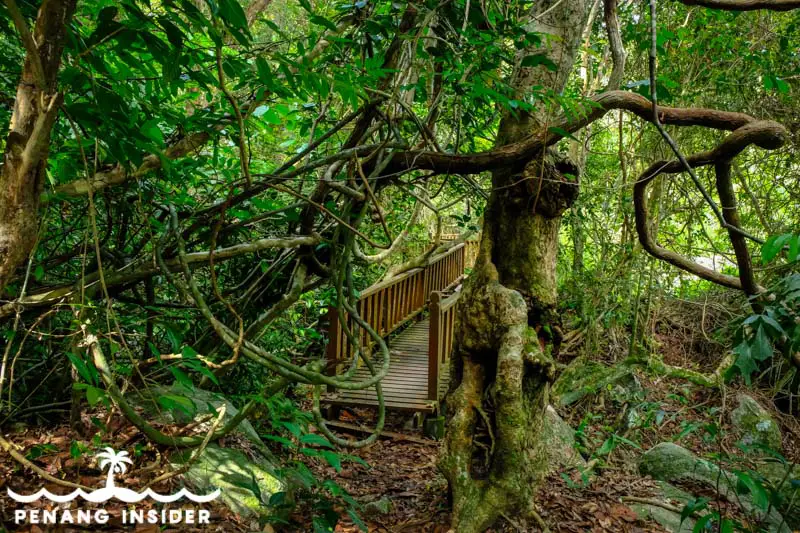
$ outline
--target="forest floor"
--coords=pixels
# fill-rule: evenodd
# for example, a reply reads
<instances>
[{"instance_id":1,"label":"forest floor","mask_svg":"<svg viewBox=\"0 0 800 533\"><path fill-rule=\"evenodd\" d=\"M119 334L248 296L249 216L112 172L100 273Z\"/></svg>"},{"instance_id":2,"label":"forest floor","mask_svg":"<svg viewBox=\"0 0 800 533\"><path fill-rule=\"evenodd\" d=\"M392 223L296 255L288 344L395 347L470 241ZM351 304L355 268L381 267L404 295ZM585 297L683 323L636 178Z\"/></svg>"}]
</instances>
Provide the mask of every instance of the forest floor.
<instances>
[{"instance_id":1,"label":"forest floor","mask_svg":"<svg viewBox=\"0 0 800 533\"><path fill-rule=\"evenodd\" d=\"M701 456L722 452L736 456L736 440L730 427L730 411L736 407L736 389L715 390L674 379L656 377L639 372L636 376L641 387L636 408L652 422L631 430L619 430L621 413L633 406L620 406L603 393L588 396L558 413L575 429L584 454L597 459L593 476L583 481L576 472L555 472L547 478L537 497L538 513L552 532L664 532L658 524L638 518L625 502L652 498L657 492L655 481L639 476L637 465L639 455L660 442L675 442ZM322 460L308 459L310 468L319 479L332 479L364 507L360 514L372 532L447 532L450 520L445 481L435 466L440 443L424 438L419 429L411 429L408 414L388 413L386 430L394 434L352 454L367 463L345 460L339 473ZM48 473L94 487L102 486L106 476L70 446L75 434L64 424L48 428L12 427L6 437L25 450L26 455ZM62 494L69 490L44 482L5 453L0 453L0 525L11 531L82 531L78 529L31 526L16 530L13 521L15 503L6 496L6 486L28 494L43 486ZM103 441L116 449L135 449L137 464L150 465L131 472L124 484L142 487L163 471L156 448L134 445L142 442L138 431L116 415L107 420L112 436ZM164 529L146 525L124 530L118 523L124 504L106 507L112 517L103 531L135 531L143 533L162 531L254 531L252 527L221 506L212 506L211 526ZM773 412L784 434L784 457L795 462L800 461L800 422L796 419ZM311 531L312 510L300 507L290 518L293 525L268 527L261 531ZM375 412L369 409L350 409L341 411L340 422L370 428L374 422ZM497 524L494 532L543 531L535 522L510 517ZM662 350L665 362L703 369L702 361L686 361L686 354ZM597 451L617 431L622 440L608 452L598 456ZM159 492L175 491L181 483L175 478L152 487ZM338 524L336 532L357 532L359 528L345 518ZM709 440L704 428L716 421L721 439ZM718 502L725 514L739 518L736 508L724 502ZM771 403L756 390L746 390L764 406ZM353 438L352 432L340 435Z\"/></svg>"},{"instance_id":2,"label":"forest floor","mask_svg":"<svg viewBox=\"0 0 800 533\"><path fill-rule=\"evenodd\" d=\"M730 425L730 411L736 407L735 396L740 391L729 388L722 392L691 384L675 379L656 378L639 373L638 377L645 395L642 404L657 407L657 420L651 426L624 437L635 445L621 445L605 455L587 484L582 482L576 472L551 474L539 491L536 504L540 515L552 532L665 532L656 522L642 520L623 502L654 498L658 491L654 481L640 476L637 467L638 456L659 442L675 442L701 456L718 452L720 447L732 456L736 455L735 437ZM321 462L314 463L317 475L332 478L361 503L374 502L386 498L391 501L391 510L386 514L366 513L364 518L371 531L444 533L449 530L450 515L446 492L446 482L435 466L439 445L435 440L423 443L420 431L408 428L408 418L395 413L388 417L387 429L413 437L415 442L394 438L382 439L373 445L353 453L369 464L369 469L357 463L347 463L339 474ZM559 414L598 448L620 416L619 408L601 397L591 396ZM784 456L791 461L800 461L800 421L774 412L784 434ZM502 520L493 532L538 532L543 530L535 522L512 519ZM368 427L375 413L367 409L345 410L340 417L347 423ZM705 437L702 428L715 421L720 424L722 439L713 442ZM713 505L721 505L726 515L746 520L733 505L721 499ZM350 533L359 531L355 524L341 523L336 531ZM755 397L765 406L769 403L750 388L746 393Z\"/></svg>"}]
</instances>

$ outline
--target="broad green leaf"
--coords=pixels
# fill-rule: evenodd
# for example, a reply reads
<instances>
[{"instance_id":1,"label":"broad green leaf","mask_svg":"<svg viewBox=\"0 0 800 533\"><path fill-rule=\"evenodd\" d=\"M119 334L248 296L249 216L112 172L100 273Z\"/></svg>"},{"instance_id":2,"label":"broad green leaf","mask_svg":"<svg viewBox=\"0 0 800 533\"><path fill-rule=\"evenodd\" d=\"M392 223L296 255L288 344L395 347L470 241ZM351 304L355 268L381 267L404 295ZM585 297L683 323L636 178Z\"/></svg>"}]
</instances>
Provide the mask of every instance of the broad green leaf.
<instances>
[{"instance_id":1,"label":"broad green leaf","mask_svg":"<svg viewBox=\"0 0 800 533\"><path fill-rule=\"evenodd\" d=\"M226 22L233 27L240 30L247 30L247 21L246 14L237 0L219 0L219 13Z\"/></svg>"},{"instance_id":2,"label":"broad green leaf","mask_svg":"<svg viewBox=\"0 0 800 533\"><path fill-rule=\"evenodd\" d=\"M753 358L759 361L763 361L772 357L773 353L773 348L763 326L759 326L755 336L751 345L751 351Z\"/></svg>"},{"instance_id":3,"label":"broad green leaf","mask_svg":"<svg viewBox=\"0 0 800 533\"><path fill-rule=\"evenodd\" d=\"M560 136L566 138L577 141L578 139L568 131L559 127L553 126L548 128L550 132Z\"/></svg>"},{"instance_id":4,"label":"broad green leaf","mask_svg":"<svg viewBox=\"0 0 800 533\"><path fill-rule=\"evenodd\" d=\"M196 408L193 402L188 398L177 395L161 395L157 400L164 408L174 412L182 412L192 417L196 412Z\"/></svg>"},{"instance_id":5,"label":"broad green leaf","mask_svg":"<svg viewBox=\"0 0 800 533\"><path fill-rule=\"evenodd\" d=\"M536 54L527 56L522 60L521 65L523 67L535 67L540 65L545 67L549 70L554 72L558 70L558 66L545 54Z\"/></svg>"},{"instance_id":6,"label":"broad green leaf","mask_svg":"<svg viewBox=\"0 0 800 533\"><path fill-rule=\"evenodd\" d=\"M750 347L746 341L741 343L734 348L733 352L737 355L735 363L735 367L738 368L747 385L750 385L752 374L757 371L757 366L754 361L750 348Z\"/></svg>"},{"instance_id":7,"label":"broad green leaf","mask_svg":"<svg viewBox=\"0 0 800 533\"><path fill-rule=\"evenodd\" d=\"M300 438L300 442L304 444L314 445L326 447L333 448L332 444L330 442L327 438L322 435L317 434L313 433L308 434L304 435Z\"/></svg>"},{"instance_id":8,"label":"broad green leaf","mask_svg":"<svg viewBox=\"0 0 800 533\"><path fill-rule=\"evenodd\" d=\"M152 119L145 122L141 127L141 131L144 136L159 144L164 144L164 139L163 134L157 124L158 120L156 119Z\"/></svg>"},{"instance_id":9,"label":"broad green leaf","mask_svg":"<svg viewBox=\"0 0 800 533\"><path fill-rule=\"evenodd\" d=\"M800 260L800 234L796 234L792 236L789 242L789 251L788 258L790 262L796 261Z\"/></svg>"},{"instance_id":10,"label":"broad green leaf","mask_svg":"<svg viewBox=\"0 0 800 533\"><path fill-rule=\"evenodd\" d=\"M86 397L88 402L92 407L96 406L99 401L105 396L105 391L96 387L89 385L86 389Z\"/></svg>"},{"instance_id":11,"label":"broad green leaf","mask_svg":"<svg viewBox=\"0 0 800 533\"><path fill-rule=\"evenodd\" d=\"M749 493L754 504L761 510L766 510L769 505L769 498L763 485L746 473L742 472L736 472L737 478L737 485L736 489L739 494L745 494Z\"/></svg>"},{"instance_id":12,"label":"broad green leaf","mask_svg":"<svg viewBox=\"0 0 800 533\"><path fill-rule=\"evenodd\" d=\"M332 451L327 450L323 450L322 453L323 458L338 472L341 472L342 468L340 455Z\"/></svg>"},{"instance_id":13,"label":"broad green leaf","mask_svg":"<svg viewBox=\"0 0 800 533\"><path fill-rule=\"evenodd\" d=\"M322 26L330 30L335 32L337 29L336 25L331 21L321 16L317 15L313 15L309 17L310 22L314 24Z\"/></svg>"},{"instance_id":14,"label":"broad green leaf","mask_svg":"<svg viewBox=\"0 0 800 533\"><path fill-rule=\"evenodd\" d=\"M184 372L179 368L175 366L168 367L169 368L176 381L182 385L192 390L194 386L190 377Z\"/></svg>"},{"instance_id":15,"label":"broad green leaf","mask_svg":"<svg viewBox=\"0 0 800 533\"><path fill-rule=\"evenodd\" d=\"M780 252L784 246L788 243L792 236L791 234L784 234L768 238L762 246L761 252L763 264L766 264L773 260Z\"/></svg>"}]
</instances>

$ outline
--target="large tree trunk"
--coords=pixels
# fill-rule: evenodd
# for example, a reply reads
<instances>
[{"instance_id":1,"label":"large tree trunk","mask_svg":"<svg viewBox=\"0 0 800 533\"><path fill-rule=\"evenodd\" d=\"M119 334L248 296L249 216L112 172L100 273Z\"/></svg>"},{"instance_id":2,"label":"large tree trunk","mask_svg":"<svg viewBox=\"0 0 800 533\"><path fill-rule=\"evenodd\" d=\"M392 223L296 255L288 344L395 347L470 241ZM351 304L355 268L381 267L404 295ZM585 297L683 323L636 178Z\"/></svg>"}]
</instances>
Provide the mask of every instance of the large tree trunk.
<instances>
[{"instance_id":1,"label":"large tree trunk","mask_svg":"<svg viewBox=\"0 0 800 533\"><path fill-rule=\"evenodd\" d=\"M459 310L450 389L445 402L447 429L440 466L448 480L453 504L453 527L458 533L482 532L503 514L523 514L532 509L534 493L547 471L549 457L541 439L550 384L554 374L552 352L558 349L560 330L556 307L556 263L560 217L578 195L577 170L571 163L548 151L521 168L503 169L492 174L493 189L484 217L481 247L475 268L464 289ZM548 48L523 51L518 58L544 52L560 66L555 73L540 67L516 69L512 83L522 98L537 84L561 92L572 69L585 13L583 0L538 2L530 16L537 31L556 35L554 39L542 39ZM520 118L506 116L501 123L497 145L514 142L536 130L547 127L549 119L546 109Z\"/></svg>"},{"instance_id":2,"label":"large tree trunk","mask_svg":"<svg viewBox=\"0 0 800 533\"><path fill-rule=\"evenodd\" d=\"M0 293L8 283L16 269L30 253L37 239L39 197L42 191L50 140L50 134L61 104L62 95L57 91L57 76L66 39L66 30L75 9L76 0L43 0L32 35L19 11L11 14L27 50L26 58L17 92L6 143L0 180Z\"/></svg>"}]
</instances>

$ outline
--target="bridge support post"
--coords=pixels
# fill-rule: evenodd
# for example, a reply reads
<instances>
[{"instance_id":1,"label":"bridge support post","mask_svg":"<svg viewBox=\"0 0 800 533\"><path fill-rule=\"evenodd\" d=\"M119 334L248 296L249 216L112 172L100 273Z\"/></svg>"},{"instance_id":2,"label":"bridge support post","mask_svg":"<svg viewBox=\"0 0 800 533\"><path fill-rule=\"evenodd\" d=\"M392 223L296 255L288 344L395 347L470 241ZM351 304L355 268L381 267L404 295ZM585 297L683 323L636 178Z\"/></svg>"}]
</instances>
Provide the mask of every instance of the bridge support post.
<instances>
[{"instance_id":1,"label":"bridge support post","mask_svg":"<svg viewBox=\"0 0 800 533\"><path fill-rule=\"evenodd\" d=\"M441 293L434 291L430 297L430 314L429 339L428 370L428 400L434 401L438 401L438 385L439 381L440 357L439 351L440 343L440 336L442 332L441 323L441 311L440 307L441 297Z\"/></svg>"},{"instance_id":2,"label":"bridge support post","mask_svg":"<svg viewBox=\"0 0 800 533\"><path fill-rule=\"evenodd\" d=\"M342 329L339 321L338 310L334 307L328 307L329 331L329 336L326 354L327 363L325 371L327 375L332 376L337 374L337 366L340 358L340 354L342 334ZM328 392L333 392L333 387L328 386Z\"/></svg>"}]
</instances>

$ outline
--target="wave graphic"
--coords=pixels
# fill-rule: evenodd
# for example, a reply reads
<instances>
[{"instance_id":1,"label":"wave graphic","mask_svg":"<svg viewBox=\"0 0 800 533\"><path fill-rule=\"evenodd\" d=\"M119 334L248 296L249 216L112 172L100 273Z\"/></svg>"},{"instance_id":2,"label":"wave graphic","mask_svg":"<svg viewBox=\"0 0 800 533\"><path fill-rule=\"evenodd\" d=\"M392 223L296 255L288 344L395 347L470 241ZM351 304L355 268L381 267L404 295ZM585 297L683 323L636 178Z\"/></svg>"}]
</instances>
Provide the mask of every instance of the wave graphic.
<instances>
[{"instance_id":1,"label":"wave graphic","mask_svg":"<svg viewBox=\"0 0 800 533\"><path fill-rule=\"evenodd\" d=\"M183 488L173 495L162 495L149 488L139 493L129 489L115 486L98 489L88 493L82 489L77 489L67 495L60 495L54 494L44 488L31 495L19 494L7 487L7 496L20 503L30 503L38 500L43 497L57 503L70 502L80 497L86 501L96 503L103 503L113 498L126 503L136 503L146 498L151 498L162 503L170 503L185 497L196 503L207 503L217 498L221 492L218 488L206 495L197 495Z\"/></svg>"}]
</instances>

